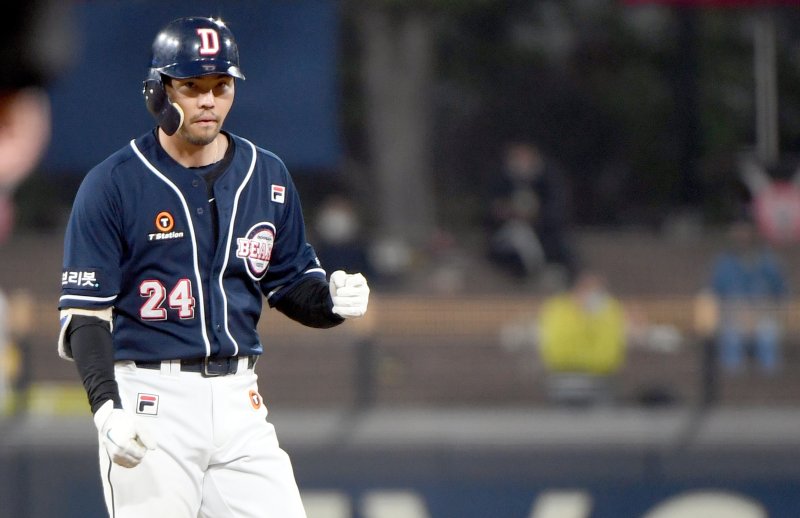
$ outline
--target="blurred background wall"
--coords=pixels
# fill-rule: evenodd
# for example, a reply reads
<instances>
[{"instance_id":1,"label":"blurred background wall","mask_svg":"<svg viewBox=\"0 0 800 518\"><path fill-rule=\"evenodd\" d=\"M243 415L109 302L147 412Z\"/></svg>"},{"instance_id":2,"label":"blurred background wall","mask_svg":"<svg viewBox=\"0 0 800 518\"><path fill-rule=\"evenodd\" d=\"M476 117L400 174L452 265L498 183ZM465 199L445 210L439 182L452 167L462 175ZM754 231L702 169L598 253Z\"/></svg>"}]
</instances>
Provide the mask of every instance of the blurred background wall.
<instances>
[{"instance_id":1,"label":"blurred background wall","mask_svg":"<svg viewBox=\"0 0 800 518\"><path fill-rule=\"evenodd\" d=\"M74 366L56 357L58 283L63 231L77 185L91 166L153 125L140 98L149 46L155 32L172 18L189 15L221 16L237 35L245 75L226 128L283 157L301 192L310 239L328 269L364 270L373 289L368 317L328 331L308 330L265 308L260 329L266 352L258 365L261 388L285 448L292 455L310 518L462 518L796 517L800 508L800 328L797 324L800 233L800 4L789 0L388 0L88 1L32 3L19 33L4 45L12 58L37 65L29 83L46 93L50 123L39 161L0 189L0 331L0 517L83 517L103 515L91 418ZM5 100L14 90L15 67L6 70Z\"/></svg>"}]
</instances>

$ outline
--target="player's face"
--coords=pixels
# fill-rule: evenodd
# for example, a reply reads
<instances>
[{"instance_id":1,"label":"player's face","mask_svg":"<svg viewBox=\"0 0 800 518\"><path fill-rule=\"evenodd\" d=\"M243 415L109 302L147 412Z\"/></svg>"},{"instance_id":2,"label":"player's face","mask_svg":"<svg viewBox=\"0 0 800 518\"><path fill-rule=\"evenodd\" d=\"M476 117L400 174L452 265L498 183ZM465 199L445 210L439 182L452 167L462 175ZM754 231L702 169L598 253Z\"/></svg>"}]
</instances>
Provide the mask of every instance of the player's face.
<instances>
[{"instance_id":1,"label":"player's face","mask_svg":"<svg viewBox=\"0 0 800 518\"><path fill-rule=\"evenodd\" d=\"M230 110L233 102L235 90L234 78L227 75L212 75L185 79L172 79L167 89L170 99L181 107L185 115L184 122L177 134L191 144L201 146L210 144L220 132L222 125Z\"/></svg>"}]
</instances>

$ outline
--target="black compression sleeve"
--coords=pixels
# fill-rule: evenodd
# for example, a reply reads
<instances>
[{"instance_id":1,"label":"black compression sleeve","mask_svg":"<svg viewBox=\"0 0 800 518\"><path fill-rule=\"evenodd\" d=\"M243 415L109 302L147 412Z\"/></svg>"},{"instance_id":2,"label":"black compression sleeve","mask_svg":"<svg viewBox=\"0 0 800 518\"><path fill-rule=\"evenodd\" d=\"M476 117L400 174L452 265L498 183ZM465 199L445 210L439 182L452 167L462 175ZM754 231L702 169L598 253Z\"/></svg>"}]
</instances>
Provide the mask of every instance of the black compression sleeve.
<instances>
[{"instance_id":1,"label":"black compression sleeve","mask_svg":"<svg viewBox=\"0 0 800 518\"><path fill-rule=\"evenodd\" d=\"M306 326L317 328L329 328L341 324L345 319L332 312L333 304L330 295L329 283L325 280L317 277L307 277L287 289L276 303L274 307L292 319Z\"/></svg>"},{"instance_id":2,"label":"black compression sleeve","mask_svg":"<svg viewBox=\"0 0 800 518\"><path fill-rule=\"evenodd\" d=\"M113 400L115 408L122 408L118 387L114 373L114 367L113 346L109 323L96 317L80 315L73 315L67 331L67 337L78 372L81 377L93 413L108 399Z\"/></svg>"}]
</instances>

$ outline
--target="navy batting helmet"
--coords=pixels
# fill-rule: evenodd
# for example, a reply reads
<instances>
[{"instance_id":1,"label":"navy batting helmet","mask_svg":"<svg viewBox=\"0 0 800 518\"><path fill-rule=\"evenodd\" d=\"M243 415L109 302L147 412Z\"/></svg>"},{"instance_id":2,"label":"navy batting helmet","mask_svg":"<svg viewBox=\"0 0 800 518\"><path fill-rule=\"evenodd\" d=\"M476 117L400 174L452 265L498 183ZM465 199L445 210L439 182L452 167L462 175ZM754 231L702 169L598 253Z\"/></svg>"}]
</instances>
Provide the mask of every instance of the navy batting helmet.
<instances>
[{"instance_id":1,"label":"navy batting helmet","mask_svg":"<svg viewBox=\"0 0 800 518\"><path fill-rule=\"evenodd\" d=\"M240 79L245 79L239 67L239 56L238 47L230 30L221 20L201 17L189 17L174 20L161 30L153 42L150 64L150 69L173 78L186 78L212 74L227 74Z\"/></svg>"},{"instance_id":2,"label":"navy batting helmet","mask_svg":"<svg viewBox=\"0 0 800 518\"><path fill-rule=\"evenodd\" d=\"M162 75L179 79L215 74L226 74L239 79L246 79L239 66L239 56L238 47L231 31L221 20L202 17L188 17L174 20L164 27L157 35L153 43L148 75L144 83L143 92L148 110L167 134L173 135L183 122L183 113L177 105L169 101L162 82Z\"/></svg>"}]
</instances>

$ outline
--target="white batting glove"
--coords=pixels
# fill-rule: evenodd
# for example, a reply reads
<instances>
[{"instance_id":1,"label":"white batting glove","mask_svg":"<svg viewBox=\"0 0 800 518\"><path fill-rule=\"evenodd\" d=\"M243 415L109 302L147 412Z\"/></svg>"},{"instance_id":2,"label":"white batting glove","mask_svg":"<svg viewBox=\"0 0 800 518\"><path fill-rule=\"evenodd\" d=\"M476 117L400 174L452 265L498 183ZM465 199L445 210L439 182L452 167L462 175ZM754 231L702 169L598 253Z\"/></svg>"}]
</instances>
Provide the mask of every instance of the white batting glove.
<instances>
[{"instance_id":1,"label":"white batting glove","mask_svg":"<svg viewBox=\"0 0 800 518\"><path fill-rule=\"evenodd\" d=\"M330 281L330 291L333 304L332 312L344 318L355 318L363 316L367 310L370 289L365 278L361 273L352 274L348 274L340 269L331 274Z\"/></svg>"},{"instance_id":2,"label":"white batting glove","mask_svg":"<svg viewBox=\"0 0 800 518\"><path fill-rule=\"evenodd\" d=\"M139 464L148 450L154 450L157 445L155 440L143 427L139 425L127 414L121 409L114 408L113 401L108 400L100 407L94 415L94 423L99 433L101 442L115 464L128 468L133 468Z\"/></svg>"}]
</instances>

